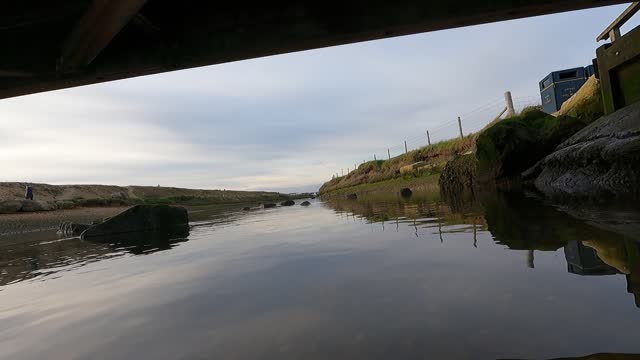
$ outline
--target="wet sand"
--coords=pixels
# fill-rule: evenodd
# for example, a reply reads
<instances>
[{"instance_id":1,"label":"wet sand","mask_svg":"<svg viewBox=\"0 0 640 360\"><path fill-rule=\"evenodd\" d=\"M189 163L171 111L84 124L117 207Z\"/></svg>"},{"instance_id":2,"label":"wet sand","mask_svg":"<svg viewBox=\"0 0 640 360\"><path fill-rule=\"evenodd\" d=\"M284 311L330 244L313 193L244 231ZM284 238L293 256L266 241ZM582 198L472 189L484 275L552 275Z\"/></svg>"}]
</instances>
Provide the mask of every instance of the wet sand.
<instances>
[{"instance_id":1,"label":"wet sand","mask_svg":"<svg viewBox=\"0 0 640 360\"><path fill-rule=\"evenodd\" d=\"M39 231L53 230L57 229L59 224L64 221L69 221L85 223L91 222L95 220L113 216L125 210L129 206L78 208L73 209L42 212L8 214L0 214L0 244L7 238L15 236L17 234Z\"/></svg>"}]
</instances>

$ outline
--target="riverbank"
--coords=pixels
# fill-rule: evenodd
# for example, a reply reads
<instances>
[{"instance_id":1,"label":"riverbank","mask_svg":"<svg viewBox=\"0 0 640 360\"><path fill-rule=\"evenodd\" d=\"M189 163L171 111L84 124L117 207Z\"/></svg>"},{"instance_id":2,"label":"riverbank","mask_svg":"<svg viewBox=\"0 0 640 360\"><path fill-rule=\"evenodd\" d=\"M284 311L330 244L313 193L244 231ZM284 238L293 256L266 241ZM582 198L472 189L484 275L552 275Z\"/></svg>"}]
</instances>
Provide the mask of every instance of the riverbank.
<instances>
[{"instance_id":1,"label":"riverbank","mask_svg":"<svg viewBox=\"0 0 640 360\"><path fill-rule=\"evenodd\" d=\"M27 183L15 182L0 183L0 214L5 214L83 208L126 206L141 204L169 204L190 206L205 205L259 204L267 202L277 202L289 199L309 197L309 194L292 195L273 192L188 189L171 187L151 186L122 186L100 185L66 185L32 184L35 198L33 202L24 200L24 190Z\"/></svg>"},{"instance_id":2,"label":"riverbank","mask_svg":"<svg viewBox=\"0 0 640 360\"><path fill-rule=\"evenodd\" d=\"M638 118L632 108L604 118L599 80L592 77L554 114L548 114L541 111L539 107L526 107L516 114L505 119L495 119L480 131L460 139L451 140L428 146L388 160L364 163L354 171L345 176L334 178L322 185L319 194L330 196L358 192L360 185L370 189L384 187L384 182L398 179L411 180L406 187L411 188L421 183L421 179L439 175L440 188L454 199L471 196L476 185L516 188L532 184L542 191L552 188L559 179L568 184L579 183L580 171L586 162L598 162L596 158L610 160L589 177L593 183L605 182L607 190L623 191L635 175L634 165L626 164L636 153L636 144L631 135L636 134L636 127L625 123ZM588 155L586 151L571 153L572 157L551 156L571 144L588 142L593 149ZM608 145L604 143L614 144L601 151L594 145ZM624 179L621 186L612 186L616 179ZM547 177L542 180L534 178L541 173ZM571 174L570 180L561 177L565 174ZM610 171L608 167L624 170ZM617 159L616 154L625 155ZM564 161L564 167L557 165ZM610 125L620 123L617 127Z\"/></svg>"},{"instance_id":3,"label":"riverbank","mask_svg":"<svg viewBox=\"0 0 640 360\"><path fill-rule=\"evenodd\" d=\"M360 196L364 194L381 193L396 193L403 188L410 188L417 191L431 191L438 190L438 185L439 173L428 173L413 177L401 177L370 183L366 183L340 188L329 192L325 192L320 194L323 199L337 197L343 197L348 194L356 194Z\"/></svg>"}]
</instances>

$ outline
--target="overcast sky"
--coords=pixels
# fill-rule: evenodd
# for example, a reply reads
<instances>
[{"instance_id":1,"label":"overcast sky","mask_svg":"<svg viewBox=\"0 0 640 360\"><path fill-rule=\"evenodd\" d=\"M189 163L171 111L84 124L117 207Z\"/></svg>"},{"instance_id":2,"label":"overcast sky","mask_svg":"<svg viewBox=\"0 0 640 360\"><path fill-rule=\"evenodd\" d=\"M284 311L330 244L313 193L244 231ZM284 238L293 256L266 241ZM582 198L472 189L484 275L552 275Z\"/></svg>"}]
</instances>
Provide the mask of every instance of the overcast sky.
<instances>
[{"instance_id":1,"label":"overcast sky","mask_svg":"<svg viewBox=\"0 0 640 360\"><path fill-rule=\"evenodd\" d=\"M429 33L262 58L8 99L0 101L0 181L22 181L58 184L87 183L126 185L156 185L214 189L219 188L247 190L314 191L333 174L374 157L385 158L389 147L393 156L402 151L406 139L411 149L426 142L426 129L431 131L433 141L456 136L457 116L461 114L465 133L481 128L503 105L503 92L511 90L517 104L536 102L539 96L538 82L551 71L591 64L597 45L594 38L627 6L623 5ZM626 28L639 24L637 19Z\"/></svg>"}]
</instances>

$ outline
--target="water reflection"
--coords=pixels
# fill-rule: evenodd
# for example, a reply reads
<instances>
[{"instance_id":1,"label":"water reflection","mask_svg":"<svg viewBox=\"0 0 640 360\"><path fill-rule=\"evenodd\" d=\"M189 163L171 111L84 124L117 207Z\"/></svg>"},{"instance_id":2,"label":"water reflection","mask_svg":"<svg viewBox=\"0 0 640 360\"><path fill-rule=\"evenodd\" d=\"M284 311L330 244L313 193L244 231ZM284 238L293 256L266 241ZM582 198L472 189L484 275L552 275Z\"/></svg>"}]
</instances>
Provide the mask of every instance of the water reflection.
<instances>
[{"instance_id":1,"label":"water reflection","mask_svg":"<svg viewBox=\"0 0 640 360\"><path fill-rule=\"evenodd\" d=\"M0 359L105 358L336 359L497 359L549 359L563 355L581 359L627 359L640 349L636 333L639 315L625 291L625 284L634 294L637 244L625 235L587 223L532 198L511 194L483 197L471 204L459 204L453 209L434 194L417 194L409 200L390 195L362 197L356 201L334 200L321 204L239 213L211 214L196 212L187 242L157 242L153 239L100 244L81 242L76 239L53 242L22 240L40 250L39 256L55 256L61 265L85 261L118 257L65 272L40 264L41 271L59 271L53 275L2 287L0 304ZM3 261L19 262L34 258L37 254L8 255L2 250ZM18 243L0 245L15 254Z\"/></svg>"},{"instance_id":2,"label":"water reflection","mask_svg":"<svg viewBox=\"0 0 640 360\"><path fill-rule=\"evenodd\" d=\"M3 246L0 252L0 286L36 278L40 280L55 278L57 273L73 270L88 264L129 254L138 255L148 254L173 248L179 243L187 241L188 231L177 234L171 234L152 232L133 233L111 238L107 241L98 242L82 240L78 238L74 238L35 242L20 242L7 246Z\"/></svg>"},{"instance_id":3,"label":"water reflection","mask_svg":"<svg viewBox=\"0 0 640 360\"><path fill-rule=\"evenodd\" d=\"M420 234L419 229L432 229L443 243L448 233L469 233L470 244L477 248L477 231L489 230L496 244L505 246L510 250L520 250L526 253L523 263L526 267L535 269L536 251L553 252L563 249L569 273L584 276L625 275L627 282L627 291L634 296L636 306L640 308L640 243L620 233L585 222L570 215L571 211L561 211L556 207L548 205L534 196L519 192L491 192L479 194L477 198L457 198L446 201L433 195L404 198L394 194L377 194L362 196L355 200L340 198L327 199L326 205L339 214L373 224L380 224L381 231L387 231L389 223L393 224L392 230L399 231L399 226L408 226L414 228L416 237Z\"/></svg>"}]
</instances>

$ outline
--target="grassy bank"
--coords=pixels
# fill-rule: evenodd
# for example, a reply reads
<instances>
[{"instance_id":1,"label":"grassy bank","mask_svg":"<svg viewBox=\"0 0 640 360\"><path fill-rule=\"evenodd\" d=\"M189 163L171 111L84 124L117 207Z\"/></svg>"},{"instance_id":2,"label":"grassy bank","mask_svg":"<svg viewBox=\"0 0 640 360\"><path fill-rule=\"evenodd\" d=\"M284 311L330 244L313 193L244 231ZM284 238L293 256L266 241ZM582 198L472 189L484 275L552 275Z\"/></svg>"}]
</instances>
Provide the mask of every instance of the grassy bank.
<instances>
[{"instance_id":1,"label":"grassy bank","mask_svg":"<svg viewBox=\"0 0 640 360\"><path fill-rule=\"evenodd\" d=\"M410 177L402 177L394 178L373 183L365 183L341 188L328 192L322 194L323 198L341 197L347 194L355 193L360 195L364 194L383 193L395 193L399 191L399 189L406 188L423 191L437 191L439 175L438 173L433 173L429 174L423 174L422 176Z\"/></svg>"},{"instance_id":2,"label":"grassy bank","mask_svg":"<svg viewBox=\"0 0 640 360\"><path fill-rule=\"evenodd\" d=\"M430 178L439 173L443 166L455 155L474 150L477 134L472 134L461 139L454 139L440 142L414 150L387 160L370 161L362 164L355 170L344 176L335 178L323 184L319 191L320 195L325 194L343 193L349 189L364 185L385 182L393 180L397 183L416 183L416 179Z\"/></svg>"},{"instance_id":3,"label":"grassy bank","mask_svg":"<svg viewBox=\"0 0 640 360\"><path fill-rule=\"evenodd\" d=\"M592 122L603 114L599 81L592 76L571 99L565 102L556 114L550 115L542 112L539 106L525 108L519 113L507 119L495 119L478 132L459 139L444 141L412 151L390 159L366 162L347 175L334 178L322 185L319 191L321 195L345 194L368 188L377 188L377 184L393 180L409 183L415 179L421 179L441 173L447 163L454 159L459 159L450 165L443 179L452 188L471 188L476 175L476 162L479 175L487 181L518 176L548 154L559 144ZM468 153L475 153L467 157L458 157ZM423 180L415 180L414 185L419 183Z\"/></svg>"}]
</instances>

